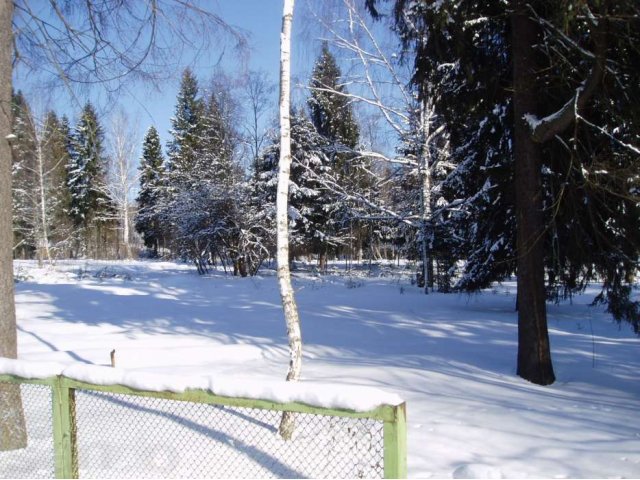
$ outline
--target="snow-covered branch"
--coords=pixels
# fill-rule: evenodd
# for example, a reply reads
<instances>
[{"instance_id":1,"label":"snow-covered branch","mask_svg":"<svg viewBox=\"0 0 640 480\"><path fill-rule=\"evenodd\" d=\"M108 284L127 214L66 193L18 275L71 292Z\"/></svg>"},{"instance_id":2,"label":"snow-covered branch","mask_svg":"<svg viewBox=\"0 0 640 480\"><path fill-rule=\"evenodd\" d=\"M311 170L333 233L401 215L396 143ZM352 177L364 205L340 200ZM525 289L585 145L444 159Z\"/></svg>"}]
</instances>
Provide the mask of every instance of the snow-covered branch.
<instances>
[{"instance_id":1,"label":"snow-covered branch","mask_svg":"<svg viewBox=\"0 0 640 480\"><path fill-rule=\"evenodd\" d=\"M598 89L604 75L606 66L606 53L607 47L606 36L607 23L603 18L595 27L592 34L593 41L595 45L595 51L592 56L594 61L590 74L576 90L573 96L559 110L540 119L531 113L526 115L524 119L530 126L533 140L539 143L543 143L553 138L565 129L576 120L580 112Z\"/></svg>"}]
</instances>

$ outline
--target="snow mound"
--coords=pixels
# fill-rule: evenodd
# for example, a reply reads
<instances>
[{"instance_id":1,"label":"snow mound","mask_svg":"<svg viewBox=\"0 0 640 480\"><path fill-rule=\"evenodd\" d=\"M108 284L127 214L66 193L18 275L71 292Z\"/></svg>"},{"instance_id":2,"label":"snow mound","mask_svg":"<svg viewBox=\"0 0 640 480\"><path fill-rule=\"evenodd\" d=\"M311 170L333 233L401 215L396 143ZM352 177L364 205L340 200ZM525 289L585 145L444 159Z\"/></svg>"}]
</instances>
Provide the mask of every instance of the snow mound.
<instances>
[{"instance_id":1,"label":"snow mound","mask_svg":"<svg viewBox=\"0 0 640 480\"><path fill-rule=\"evenodd\" d=\"M253 380L249 377L243 378L223 376L210 377L209 389L214 393L222 396L269 400L274 402L283 403L296 402L318 407L327 408L353 410L359 412L369 411L383 405L399 405L404 402L398 395L389 393L373 387L349 386L319 382L312 382L306 381L294 382Z\"/></svg>"},{"instance_id":2,"label":"snow mound","mask_svg":"<svg viewBox=\"0 0 640 480\"><path fill-rule=\"evenodd\" d=\"M220 375L207 377L201 376L170 375L144 372L80 363L75 363L68 366L51 362L44 363L0 358L0 374L5 373L31 379L41 379L61 375L71 379L96 385L119 385L138 390L181 393L189 389L209 390L216 395L227 397L235 397L284 403L303 403L311 406L332 409L342 409L365 412L384 405L399 405L404 402L398 395L385 392L374 387L349 386L319 382L291 382L258 380L251 377L226 376Z\"/></svg>"},{"instance_id":3,"label":"snow mound","mask_svg":"<svg viewBox=\"0 0 640 480\"><path fill-rule=\"evenodd\" d=\"M488 465L480 464L465 464L456 468L452 473L452 478L457 479L500 479L504 478L500 469Z\"/></svg>"},{"instance_id":4,"label":"snow mound","mask_svg":"<svg viewBox=\"0 0 640 480\"><path fill-rule=\"evenodd\" d=\"M83 364L73 364L63 370L62 375L73 380L99 385L122 385L133 389L159 392L166 391L180 393L188 389L206 389L208 384L206 378L194 376L165 375L157 373L130 371L125 369Z\"/></svg>"},{"instance_id":5,"label":"snow mound","mask_svg":"<svg viewBox=\"0 0 640 480\"><path fill-rule=\"evenodd\" d=\"M12 375L27 379L41 379L53 377L60 374L64 370L64 365L56 362L37 362L11 359L0 357L0 374Z\"/></svg>"}]
</instances>

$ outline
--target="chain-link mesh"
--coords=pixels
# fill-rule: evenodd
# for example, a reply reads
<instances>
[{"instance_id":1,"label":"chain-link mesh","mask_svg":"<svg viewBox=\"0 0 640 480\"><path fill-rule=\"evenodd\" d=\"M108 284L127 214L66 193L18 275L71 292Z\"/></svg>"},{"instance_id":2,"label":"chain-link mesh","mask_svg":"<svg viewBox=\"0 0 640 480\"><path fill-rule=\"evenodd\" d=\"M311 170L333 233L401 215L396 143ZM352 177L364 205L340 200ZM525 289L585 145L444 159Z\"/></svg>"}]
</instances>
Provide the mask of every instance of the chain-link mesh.
<instances>
[{"instance_id":1,"label":"chain-link mesh","mask_svg":"<svg viewBox=\"0 0 640 480\"><path fill-rule=\"evenodd\" d=\"M0 478L53 478L55 473L52 423L52 390L49 386L26 384L19 385L6 383L0 383L0 388L19 388L27 431L27 447L18 450L0 451ZM6 412L0 412L1 416Z\"/></svg>"},{"instance_id":2,"label":"chain-link mesh","mask_svg":"<svg viewBox=\"0 0 640 480\"><path fill-rule=\"evenodd\" d=\"M180 401L90 391L76 390L76 401L79 474L81 478L139 477L262 478L284 477L289 478L374 478L383 476L383 423L377 420L333 417L309 414L296 414L296 429L292 440L284 442L277 431L282 413L268 410L210 405Z\"/></svg>"}]
</instances>

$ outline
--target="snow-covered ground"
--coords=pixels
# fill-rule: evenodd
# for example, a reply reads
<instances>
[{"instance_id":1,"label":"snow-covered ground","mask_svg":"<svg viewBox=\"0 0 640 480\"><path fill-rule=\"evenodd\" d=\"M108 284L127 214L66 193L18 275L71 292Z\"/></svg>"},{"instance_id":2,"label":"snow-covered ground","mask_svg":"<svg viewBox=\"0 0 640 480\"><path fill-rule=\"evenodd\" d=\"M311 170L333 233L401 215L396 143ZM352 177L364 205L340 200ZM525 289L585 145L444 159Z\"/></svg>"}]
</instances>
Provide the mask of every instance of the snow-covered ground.
<instances>
[{"instance_id":1,"label":"snow-covered ground","mask_svg":"<svg viewBox=\"0 0 640 480\"><path fill-rule=\"evenodd\" d=\"M408 404L409 476L414 477L469 478L534 477L559 478L640 478L640 340L626 325L618 326L601 308L588 306L597 288L573 299L573 304L549 305L549 326L557 382L549 387L537 387L515 376L516 325L514 285L505 284L476 296L434 294L426 296L410 285L408 276L386 269L384 275L297 275L294 282L301 315L304 346L303 379L375 387L402 396ZM254 382L284 378L288 362L286 335L275 277L268 271L255 278L235 278L219 272L201 278L190 265L156 262L77 262L59 262L55 268L37 268L33 262L16 262L17 276L22 279L16 286L20 358L25 360L110 365L109 351L116 349L116 366L139 372L192 376L218 376Z\"/></svg>"}]
</instances>

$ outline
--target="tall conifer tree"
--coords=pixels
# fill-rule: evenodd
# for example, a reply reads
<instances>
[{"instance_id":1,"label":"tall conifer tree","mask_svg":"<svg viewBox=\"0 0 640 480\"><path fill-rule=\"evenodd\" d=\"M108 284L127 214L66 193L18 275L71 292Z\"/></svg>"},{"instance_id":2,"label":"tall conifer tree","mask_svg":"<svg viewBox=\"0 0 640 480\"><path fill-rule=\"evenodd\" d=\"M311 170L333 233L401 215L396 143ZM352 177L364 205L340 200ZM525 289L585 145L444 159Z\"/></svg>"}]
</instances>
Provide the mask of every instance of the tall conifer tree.
<instances>
[{"instance_id":1,"label":"tall conifer tree","mask_svg":"<svg viewBox=\"0 0 640 480\"><path fill-rule=\"evenodd\" d=\"M323 42L320 55L314 66L310 82L311 95L308 101L311 120L318 133L334 143L340 144L353 149L359 141L359 129L354 117L353 110L345 88L341 82L341 73L335 58L329 49L327 42Z\"/></svg>"},{"instance_id":2,"label":"tall conifer tree","mask_svg":"<svg viewBox=\"0 0 640 480\"><path fill-rule=\"evenodd\" d=\"M91 103L87 103L82 111L81 116L72 136L73 149L68 167L68 182L70 193L70 213L77 228L81 229L84 235L84 247L85 253L92 253L98 256L104 256L107 239L106 225L114 219L114 209L105 191L106 179L106 159L104 151L104 134L94 107ZM89 247L93 247L93 252L89 252Z\"/></svg>"},{"instance_id":3,"label":"tall conifer tree","mask_svg":"<svg viewBox=\"0 0 640 480\"><path fill-rule=\"evenodd\" d=\"M151 126L147 131L143 141L139 180L140 184L140 190L137 197L138 209L135 219L135 228L142 236L145 246L153 251L154 256L157 256L162 234L162 227L159 212L165 178L164 159L159 135L155 127Z\"/></svg>"},{"instance_id":4,"label":"tall conifer tree","mask_svg":"<svg viewBox=\"0 0 640 480\"><path fill-rule=\"evenodd\" d=\"M183 73L175 109L175 114L171 121L172 127L170 131L172 138L168 145L168 163L167 167L168 183L170 189L193 186L194 182L198 176L197 172L199 160L202 156L205 146L204 102L199 96L199 89L198 82L191 69L186 69Z\"/></svg>"},{"instance_id":5,"label":"tall conifer tree","mask_svg":"<svg viewBox=\"0 0 640 480\"><path fill-rule=\"evenodd\" d=\"M298 253L312 253L321 256L329 248L340 245L343 239L335 235L339 222L342 203L339 196L332 191L328 186L338 181L331 167L330 144L328 140L317 132L305 113L295 113L291 115L291 162L289 186L290 243L292 250ZM276 139L273 144L266 148L258 163L259 168L256 180L256 194L264 206L275 202L278 165L280 147Z\"/></svg>"},{"instance_id":6,"label":"tall conifer tree","mask_svg":"<svg viewBox=\"0 0 640 480\"><path fill-rule=\"evenodd\" d=\"M428 4L399 0L394 2L395 26L403 42L416 51L414 83L422 87L435 83L445 88L436 106L451 127L452 150L461 165L449 181L450 194L466 200L458 226L467 261L466 287L477 288L518 270L519 337L518 373L532 382L547 384L554 381L547 336L545 298L545 276L548 292L561 288L570 294L599 276L605 280L601 298L617 318L628 318L638 329L639 305L629 299L630 285L640 248L636 186L638 153L631 131L638 129L637 108L621 108L620 99L637 96L640 72L635 67L639 57L637 35L640 19L637 1L584 2L569 0L558 2L515 2L508 10L502 2L447 1ZM376 0L366 0L375 14Z\"/></svg>"},{"instance_id":7,"label":"tall conifer tree","mask_svg":"<svg viewBox=\"0 0 640 480\"><path fill-rule=\"evenodd\" d=\"M36 222L35 216L37 208L33 194L37 184L36 173L36 137L32 115L26 99L21 92L15 92L12 99L13 131L15 137L12 143L12 181L13 215L14 249L18 256L25 258L31 258L36 248L36 238L35 234Z\"/></svg>"},{"instance_id":8,"label":"tall conifer tree","mask_svg":"<svg viewBox=\"0 0 640 480\"><path fill-rule=\"evenodd\" d=\"M342 187L351 194L362 195L372 186L372 180L368 172L368 163L366 158L353 152L359 142L359 127L356 121L349 94L343 83L341 71L334 56L329 49L327 42L323 42L321 52L314 66L309 85L311 93L308 103L311 121L317 132L326 139L327 147L325 151L331 160L331 167L337 180ZM347 237L351 236L348 242L361 252L365 234L364 224L355 219L357 207L353 202L342 202L342 208L331 212L332 217L325 227L327 237L343 237L343 243L347 244ZM331 241L320 247L321 253L320 262L321 268L326 265L328 251L335 251L335 241Z\"/></svg>"}]
</instances>

